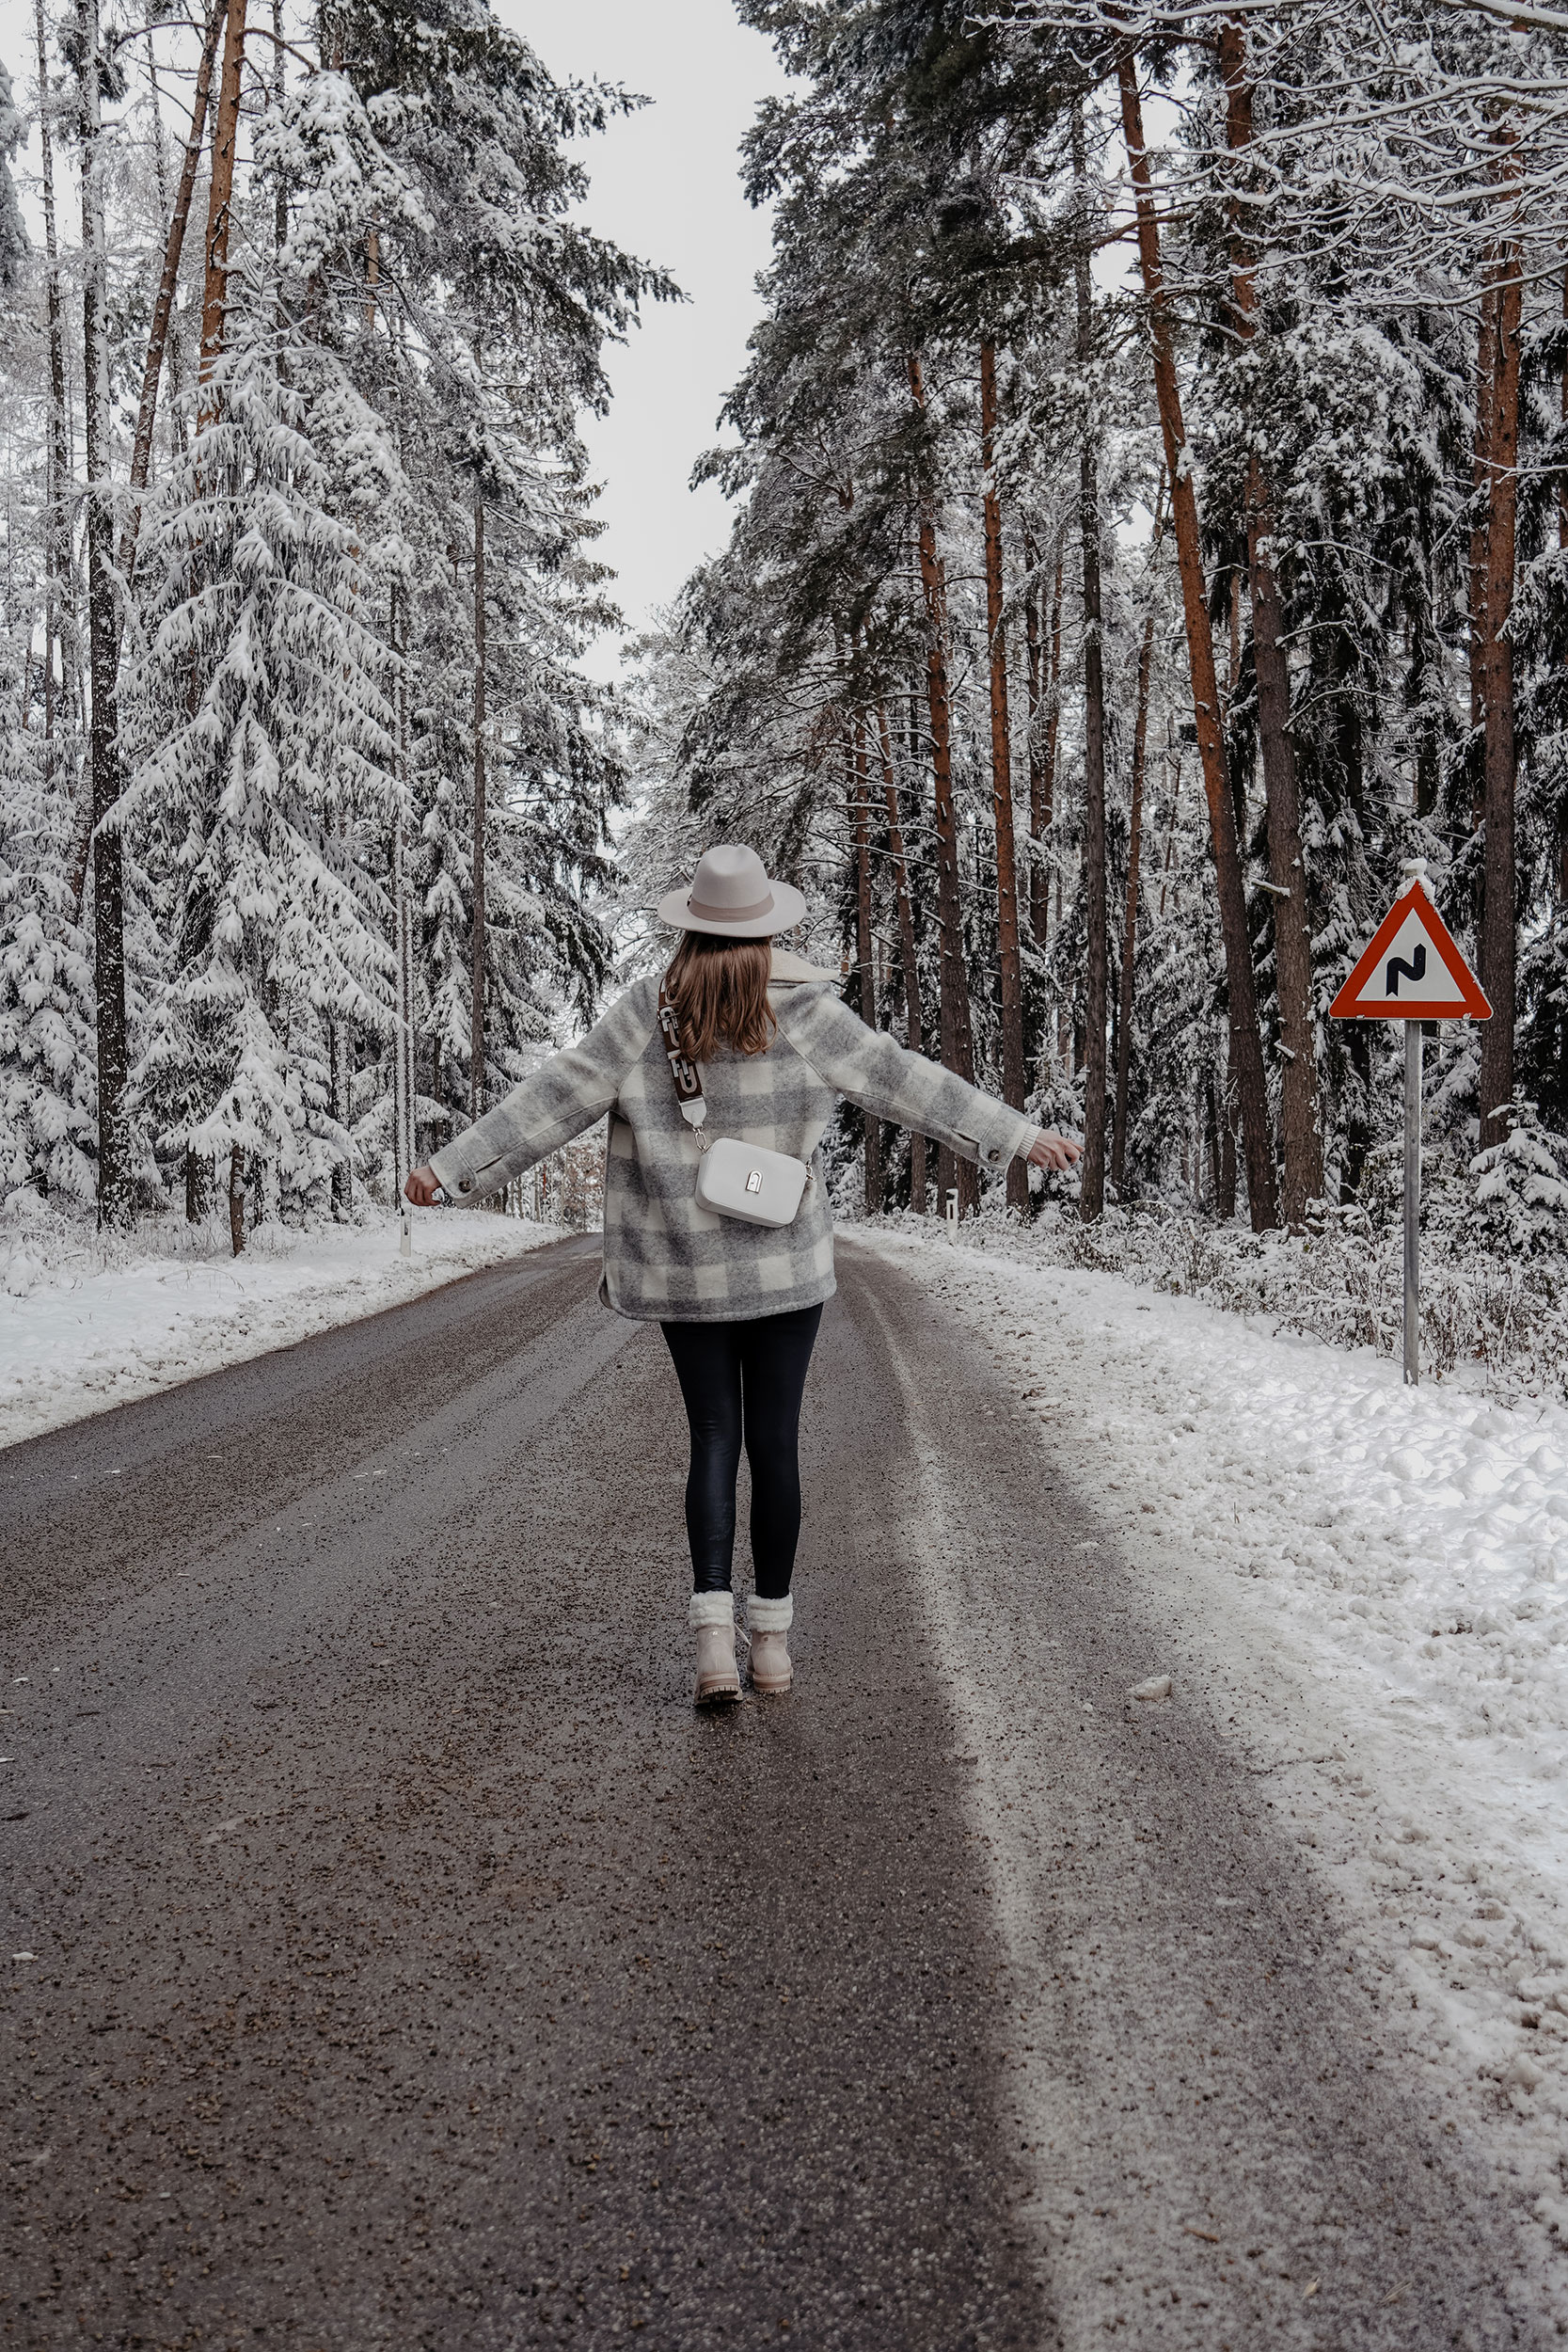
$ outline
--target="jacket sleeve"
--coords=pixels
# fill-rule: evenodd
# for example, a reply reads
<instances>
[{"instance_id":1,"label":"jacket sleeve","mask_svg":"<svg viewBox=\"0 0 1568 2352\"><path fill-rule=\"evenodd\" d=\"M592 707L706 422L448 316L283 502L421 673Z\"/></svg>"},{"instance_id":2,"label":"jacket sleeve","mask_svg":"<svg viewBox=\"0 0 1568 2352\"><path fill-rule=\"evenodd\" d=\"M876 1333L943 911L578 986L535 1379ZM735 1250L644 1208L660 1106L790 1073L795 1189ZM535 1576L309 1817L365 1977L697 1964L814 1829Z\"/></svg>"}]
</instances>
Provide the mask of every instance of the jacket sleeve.
<instances>
[{"instance_id":1,"label":"jacket sleeve","mask_svg":"<svg viewBox=\"0 0 1568 2352\"><path fill-rule=\"evenodd\" d=\"M800 990L782 996L775 1007L782 1033L829 1087L864 1110L942 1143L966 1159L994 1167L1026 1154L1039 1131L1036 1122L918 1055L900 1046L889 1034L867 1027L828 989Z\"/></svg>"},{"instance_id":2,"label":"jacket sleeve","mask_svg":"<svg viewBox=\"0 0 1568 2352\"><path fill-rule=\"evenodd\" d=\"M497 1105L434 1156L430 1165L449 1197L465 1205L472 1205L592 1125L614 1105L623 1081L644 1051L657 1021L657 985L644 981L621 997L578 1043L556 1055L516 1087Z\"/></svg>"}]
</instances>

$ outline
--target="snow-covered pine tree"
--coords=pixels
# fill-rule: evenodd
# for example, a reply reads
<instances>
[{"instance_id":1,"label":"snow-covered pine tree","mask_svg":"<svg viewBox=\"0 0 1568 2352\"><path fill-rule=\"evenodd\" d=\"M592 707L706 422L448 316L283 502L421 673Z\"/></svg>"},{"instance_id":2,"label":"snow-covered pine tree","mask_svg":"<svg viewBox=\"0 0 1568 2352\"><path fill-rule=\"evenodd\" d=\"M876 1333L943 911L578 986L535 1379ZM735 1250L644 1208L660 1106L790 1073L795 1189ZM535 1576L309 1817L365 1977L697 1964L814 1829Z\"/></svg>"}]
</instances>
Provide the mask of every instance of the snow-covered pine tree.
<instances>
[{"instance_id":1,"label":"snow-covered pine tree","mask_svg":"<svg viewBox=\"0 0 1568 2352\"><path fill-rule=\"evenodd\" d=\"M53 783L44 739L11 724L5 729L0 777L0 1195L24 1184L84 1210L94 1201L96 1127L90 938L80 918L69 871L73 848L71 801ZM12 707L20 699L20 678L6 680Z\"/></svg>"},{"instance_id":2,"label":"snow-covered pine tree","mask_svg":"<svg viewBox=\"0 0 1568 2352\"><path fill-rule=\"evenodd\" d=\"M372 626L377 603L364 516L391 505L396 484L365 414L325 347L280 336L278 282L252 252L230 283L226 348L211 373L212 409L185 458L172 467L143 520L148 593L132 675L137 759L126 810L137 828L157 828L170 854L167 972L153 995L136 1081L163 1154L254 1167L262 1196L318 1207L349 1145L331 1066L333 1025L390 1025L391 969L385 905L366 851L390 831L395 755L389 650Z\"/></svg>"},{"instance_id":3,"label":"snow-covered pine tree","mask_svg":"<svg viewBox=\"0 0 1568 2352\"><path fill-rule=\"evenodd\" d=\"M1517 1090L1506 1111L1507 1132L1501 1142L1487 1147L1472 1159L1473 1203L1464 1234L1500 1256L1539 1261L1555 1259L1568 1281L1568 1137L1553 1131L1542 1121L1539 1106Z\"/></svg>"}]
</instances>

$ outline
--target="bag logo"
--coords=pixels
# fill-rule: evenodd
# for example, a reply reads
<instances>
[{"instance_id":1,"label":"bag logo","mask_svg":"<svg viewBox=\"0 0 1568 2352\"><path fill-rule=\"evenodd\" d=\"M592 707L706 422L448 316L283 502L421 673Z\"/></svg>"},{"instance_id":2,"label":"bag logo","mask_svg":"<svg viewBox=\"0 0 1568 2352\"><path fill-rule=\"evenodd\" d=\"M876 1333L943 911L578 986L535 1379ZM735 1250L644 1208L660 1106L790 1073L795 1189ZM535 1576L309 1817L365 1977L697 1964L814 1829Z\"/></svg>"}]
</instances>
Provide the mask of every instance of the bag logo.
<instances>
[{"instance_id":1,"label":"bag logo","mask_svg":"<svg viewBox=\"0 0 1568 2352\"><path fill-rule=\"evenodd\" d=\"M745 1182L745 1189L748 1194L757 1194L761 1192L763 1182L763 1175L761 1169L752 1169L747 1175Z\"/></svg>"}]
</instances>

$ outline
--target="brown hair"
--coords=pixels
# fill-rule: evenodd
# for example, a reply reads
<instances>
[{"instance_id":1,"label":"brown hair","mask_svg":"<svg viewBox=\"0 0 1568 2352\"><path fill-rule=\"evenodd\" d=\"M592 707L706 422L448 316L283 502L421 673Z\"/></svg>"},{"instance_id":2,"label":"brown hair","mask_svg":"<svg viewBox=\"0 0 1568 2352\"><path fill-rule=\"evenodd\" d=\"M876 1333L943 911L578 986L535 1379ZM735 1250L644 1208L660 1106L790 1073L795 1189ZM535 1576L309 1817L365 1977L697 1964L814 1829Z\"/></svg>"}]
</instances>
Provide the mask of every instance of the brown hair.
<instances>
[{"instance_id":1,"label":"brown hair","mask_svg":"<svg viewBox=\"0 0 1568 2352\"><path fill-rule=\"evenodd\" d=\"M766 1053L777 1025L767 996L772 955L768 940L741 940L688 931L683 936L664 980L680 1020L684 1051L698 1063L710 1057L722 1039L743 1057Z\"/></svg>"}]
</instances>

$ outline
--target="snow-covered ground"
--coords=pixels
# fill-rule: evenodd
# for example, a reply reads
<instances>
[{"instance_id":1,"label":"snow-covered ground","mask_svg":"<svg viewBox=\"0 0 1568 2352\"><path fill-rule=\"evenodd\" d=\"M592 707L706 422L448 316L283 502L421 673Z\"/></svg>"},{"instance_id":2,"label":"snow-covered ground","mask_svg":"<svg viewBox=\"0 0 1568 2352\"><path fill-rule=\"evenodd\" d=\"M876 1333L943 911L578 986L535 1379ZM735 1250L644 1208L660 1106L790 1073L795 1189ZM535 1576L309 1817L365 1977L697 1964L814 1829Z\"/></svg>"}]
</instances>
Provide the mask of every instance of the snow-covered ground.
<instances>
[{"instance_id":1,"label":"snow-covered ground","mask_svg":"<svg viewBox=\"0 0 1568 2352\"><path fill-rule=\"evenodd\" d=\"M1356 1966L1378 1994L1377 2014L1422 2071L1433 2105L1484 2153L1541 2228L1539 2288L1560 2328L1568 2321L1568 1410L1542 1402L1512 1406L1440 1386L1407 1389L1386 1359L1275 1334L1272 1326L1097 1273L1027 1267L996 1256L861 1227L863 1243L911 1267L986 1340L1063 1468L1081 1479L1163 1625L1176 1700L1207 1709L1269 1787L1283 1825L1342 1904Z\"/></svg>"},{"instance_id":2,"label":"snow-covered ground","mask_svg":"<svg viewBox=\"0 0 1568 2352\"><path fill-rule=\"evenodd\" d=\"M273 1223L256 1228L237 1260L217 1225L189 1231L172 1222L131 1241L103 1240L54 1216L31 1195L13 1196L0 1213L0 1446L388 1307L462 1274L561 1238L561 1229L472 1211L430 1211L411 1216L411 1257L400 1256L400 1220L381 1212L366 1222L301 1233Z\"/></svg>"}]
</instances>

